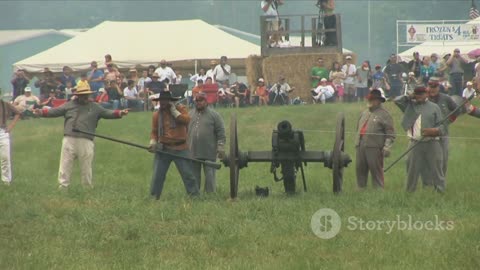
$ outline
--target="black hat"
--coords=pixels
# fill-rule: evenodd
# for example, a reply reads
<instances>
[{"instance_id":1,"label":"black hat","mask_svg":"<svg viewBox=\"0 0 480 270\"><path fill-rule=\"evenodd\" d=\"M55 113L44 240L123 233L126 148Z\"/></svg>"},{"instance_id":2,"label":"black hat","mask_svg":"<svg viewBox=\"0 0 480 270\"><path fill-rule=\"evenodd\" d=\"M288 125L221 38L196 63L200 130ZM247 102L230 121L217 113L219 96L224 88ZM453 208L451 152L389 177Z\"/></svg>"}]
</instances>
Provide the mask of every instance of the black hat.
<instances>
[{"instance_id":1,"label":"black hat","mask_svg":"<svg viewBox=\"0 0 480 270\"><path fill-rule=\"evenodd\" d=\"M418 93L419 94L424 93L426 92L426 88L423 86L419 86L414 89L414 93Z\"/></svg>"},{"instance_id":2,"label":"black hat","mask_svg":"<svg viewBox=\"0 0 480 270\"><path fill-rule=\"evenodd\" d=\"M153 101L164 100L169 100L176 101L180 99L180 97L174 97L170 91L163 91L158 94L155 94L152 98Z\"/></svg>"}]
</instances>

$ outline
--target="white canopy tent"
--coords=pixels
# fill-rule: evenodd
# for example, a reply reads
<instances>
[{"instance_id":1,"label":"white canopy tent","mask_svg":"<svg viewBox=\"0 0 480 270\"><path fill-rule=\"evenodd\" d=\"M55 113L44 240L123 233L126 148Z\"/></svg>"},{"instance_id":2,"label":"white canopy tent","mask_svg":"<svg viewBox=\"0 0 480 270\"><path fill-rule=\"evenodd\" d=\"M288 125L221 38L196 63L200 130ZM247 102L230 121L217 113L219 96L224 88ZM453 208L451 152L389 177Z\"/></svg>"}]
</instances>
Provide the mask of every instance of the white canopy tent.
<instances>
[{"instance_id":1,"label":"white canopy tent","mask_svg":"<svg viewBox=\"0 0 480 270\"><path fill-rule=\"evenodd\" d=\"M429 56L433 53L435 53L442 57L448 53L452 54L455 48L458 48L465 59L469 59L473 61L473 59L470 59L467 54L472 50L480 48L480 41L471 41L467 42L425 42L400 53L399 52L399 56L401 61L410 62L413 58L413 53L419 51L420 57ZM480 17L465 23L468 24L480 24Z\"/></svg>"},{"instance_id":2,"label":"white canopy tent","mask_svg":"<svg viewBox=\"0 0 480 270\"><path fill-rule=\"evenodd\" d=\"M251 55L260 54L260 47L256 45L229 34L201 20L187 20L183 21L131 22L116 22L106 21L78 36L38 54L20 61L14 64L14 69L23 69L33 73L42 72L45 67L54 72L61 72L64 66L69 66L75 71L88 69L92 60L103 63L105 54L111 54L114 62L119 68L128 68L138 66L156 65L163 59L172 62L199 60L219 59L222 55L226 55L229 59L244 59Z\"/></svg>"}]
</instances>

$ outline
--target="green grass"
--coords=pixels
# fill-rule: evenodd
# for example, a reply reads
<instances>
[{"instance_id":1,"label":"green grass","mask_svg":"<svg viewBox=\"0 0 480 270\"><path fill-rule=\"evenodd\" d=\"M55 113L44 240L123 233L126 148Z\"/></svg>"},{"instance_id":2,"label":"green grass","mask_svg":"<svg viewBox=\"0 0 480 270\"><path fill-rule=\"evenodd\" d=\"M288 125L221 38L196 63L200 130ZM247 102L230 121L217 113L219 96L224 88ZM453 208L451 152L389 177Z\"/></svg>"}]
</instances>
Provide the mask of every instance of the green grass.
<instances>
[{"instance_id":1,"label":"green grass","mask_svg":"<svg viewBox=\"0 0 480 270\"><path fill-rule=\"evenodd\" d=\"M64 119L34 119L19 122L12 135L14 184L0 187L0 269L372 269L478 269L480 264L480 233L478 228L480 203L480 170L477 166L480 133L478 119L463 115L451 128L450 157L446 194L441 195L419 186L416 194L405 193L405 161L400 162L387 173L384 191L367 190L363 192L356 191L354 162L345 170L344 191L340 196L333 195L331 171L320 164L309 163L306 169L308 193L301 192L301 184L297 182L298 195L288 197L283 194L283 184L274 182L268 164L251 164L240 172L239 199L235 202L229 201L229 170L223 168L217 173L218 191L216 195L203 195L195 200L187 197L174 165L170 169L162 198L158 202L148 197L152 168L152 155L145 151L96 138L96 149L93 190L84 189L80 183L78 168L74 171L71 188L64 192L57 190L57 174ZM338 111L346 112L346 151L354 159L353 133L363 104L328 105L233 109L219 109L228 128L230 114L237 111L240 150L269 150L272 132L280 120L289 119L295 128L305 130L307 150L329 150L333 148L335 117ZM354 216L369 220L395 220L397 215L411 215L416 220L434 220L436 215L442 220L455 222L452 231L393 231L390 235L383 231L346 230L348 216ZM115 121L101 120L97 133L147 145L149 140L150 113L132 113L126 119ZM337 210L344 224L339 235L329 240L318 239L311 231L310 220L313 213L325 207ZM394 116L398 136L389 163L406 149L407 141L400 127L401 113L390 102L387 106ZM254 195L254 185L271 187L271 195L261 200Z\"/></svg>"}]
</instances>

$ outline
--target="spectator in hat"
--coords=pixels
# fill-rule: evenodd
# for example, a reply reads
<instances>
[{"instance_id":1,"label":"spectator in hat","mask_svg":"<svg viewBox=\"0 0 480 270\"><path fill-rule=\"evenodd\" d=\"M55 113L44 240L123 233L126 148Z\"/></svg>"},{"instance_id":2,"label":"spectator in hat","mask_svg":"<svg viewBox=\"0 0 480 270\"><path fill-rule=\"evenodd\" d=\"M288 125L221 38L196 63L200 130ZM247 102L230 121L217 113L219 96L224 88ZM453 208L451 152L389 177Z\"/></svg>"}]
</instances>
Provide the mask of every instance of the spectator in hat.
<instances>
[{"instance_id":1,"label":"spectator in hat","mask_svg":"<svg viewBox=\"0 0 480 270\"><path fill-rule=\"evenodd\" d=\"M433 73L431 74L435 74L438 70L440 63L438 57L439 56L435 53L432 53L430 57L430 65L433 69Z\"/></svg>"},{"instance_id":2,"label":"spectator in hat","mask_svg":"<svg viewBox=\"0 0 480 270\"><path fill-rule=\"evenodd\" d=\"M36 107L40 105L40 99L34 95L32 94L32 90L30 87L26 87L24 91L24 95L21 95L16 98L13 102L14 108L20 112L22 117L28 117L33 116L33 111Z\"/></svg>"},{"instance_id":3,"label":"spectator in hat","mask_svg":"<svg viewBox=\"0 0 480 270\"><path fill-rule=\"evenodd\" d=\"M159 81L165 81L165 79L168 79L169 84L174 84L177 78L176 74L171 67L167 66L167 61L164 59L163 58L160 62L159 66L155 71L155 73L157 73L159 77Z\"/></svg>"},{"instance_id":4,"label":"spectator in hat","mask_svg":"<svg viewBox=\"0 0 480 270\"><path fill-rule=\"evenodd\" d=\"M355 98L356 92L356 86L355 81L357 72L356 67L353 63L352 56L348 55L345 57L346 63L342 66L342 70L345 75L344 85L345 99L348 102L353 102Z\"/></svg>"},{"instance_id":5,"label":"spectator in hat","mask_svg":"<svg viewBox=\"0 0 480 270\"><path fill-rule=\"evenodd\" d=\"M150 94L157 94L166 90L166 86L164 82L159 80L160 79L160 75L159 74L155 72L152 76L152 81L148 83L147 88L147 89Z\"/></svg>"},{"instance_id":6,"label":"spectator in hat","mask_svg":"<svg viewBox=\"0 0 480 270\"><path fill-rule=\"evenodd\" d=\"M199 190L198 185L192 170L192 162L184 159L162 154L155 151L164 151L179 156L186 157L190 157L187 141L187 129L191 119L185 106L174 104L181 98L173 97L171 91L163 91L153 97L153 101L160 101L160 110L153 112L152 126L150 138L150 151L155 153L153 174L151 188L151 195L158 200L161 195L168 170L172 161L174 162L182 178L187 194L194 196L199 195Z\"/></svg>"},{"instance_id":7,"label":"spectator in hat","mask_svg":"<svg viewBox=\"0 0 480 270\"><path fill-rule=\"evenodd\" d=\"M98 94L95 99L95 102L99 104L104 108L111 108L111 104L109 102L109 97L107 92L104 88L100 88L98 92Z\"/></svg>"},{"instance_id":8,"label":"spectator in hat","mask_svg":"<svg viewBox=\"0 0 480 270\"><path fill-rule=\"evenodd\" d=\"M446 117L451 114L451 112L456 110L457 106L455 102L450 96L446 94L440 93L440 84L435 79L434 81L432 77L428 83L428 89L427 87L428 95L428 100L438 105L442 113L442 119ZM442 149L443 157L443 161L442 170L446 181L449 153L448 146L449 148L449 136L448 138L449 130L449 125L454 122L456 118L459 114L457 113L450 116L449 121L445 122L445 133L440 138L440 142Z\"/></svg>"},{"instance_id":9,"label":"spectator in hat","mask_svg":"<svg viewBox=\"0 0 480 270\"><path fill-rule=\"evenodd\" d=\"M268 105L268 93L267 89L265 85L265 82L263 78L259 78L257 84L257 86L254 92L254 95L258 96L258 104L261 105Z\"/></svg>"},{"instance_id":10,"label":"spectator in hat","mask_svg":"<svg viewBox=\"0 0 480 270\"><path fill-rule=\"evenodd\" d=\"M470 81L469 80L466 84L466 88L463 91L462 96L464 99L468 99L471 95L476 96L476 92L474 88L473 87L473 83Z\"/></svg>"},{"instance_id":11,"label":"spectator in hat","mask_svg":"<svg viewBox=\"0 0 480 270\"><path fill-rule=\"evenodd\" d=\"M406 81L407 94L413 94L413 91L419 84L415 76L414 72L409 72L408 75L408 77Z\"/></svg>"},{"instance_id":12,"label":"spectator in hat","mask_svg":"<svg viewBox=\"0 0 480 270\"><path fill-rule=\"evenodd\" d=\"M15 72L11 81L11 82L13 89L13 93L12 100L13 100L17 97L24 94L24 90L30 82L30 78L28 78L25 74L24 70L20 69Z\"/></svg>"},{"instance_id":13,"label":"spectator in hat","mask_svg":"<svg viewBox=\"0 0 480 270\"><path fill-rule=\"evenodd\" d=\"M98 122L101 118L110 119L118 119L128 114L128 110L108 110L95 103L90 101L89 96L93 93L88 86L77 87L76 95L76 99L59 107L50 109L48 108L36 109L35 114L42 117L58 117L62 116L65 117L62 146L58 179L60 185L59 188L67 188L70 184L70 178L75 159L79 159L82 183L88 187L93 187L92 176L92 165L94 157L94 136L83 133L77 132L76 129L90 133L95 133Z\"/></svg>"},{"instance_id":14,"label":"spectator in hat","mask_svg":"<svg viewBox=\"0 0 480 270\"><path fill-rule=\"evenodd\" d=\"M288 105L289 103L289 99L288 94L294 90L286 81L285 77L282 74L279 78L278 82L276 83L270 88L269 93L269 104L276 105L274 104L284 105Z\"/></svg>"},{"instance_id":15,"label":"spectator in hat","mask_svg":"<svg viewBox=\"0 0 480 270\"><path fill-rule=\"evenodd\" d=\"M357 126L357 132L355 144L356 148L356 164L357 186L364 189L367 185L369 171L371 176L373 186L377 188L384 188L384 171L383 173L384 158L390 156L390 152L395 139L395 133L393 120L390 114L382 105L386 100L384 93L378 89L373 89L367 96L367 109L361 113Z\"/></svg>"},{"instance_id":16,"label":"spectator in hat","mask_svg":"<svg viewBox=\"0 0 480 270\"><path fill-rule=\"evenodd\" d=\"M97 93L98 92L100 88L104 88L105 87L104 82L104 77L105 75L103 69L99 69L96 61L92 61L90 67L90 71L87 72L87 79L89 83L90 87L92 91Z\"/></svg>"},{"instance_id":17,"label":"spectator in hat","mask_svg":"<svg viewBox=\"0 0 480 270\"><path fill-rule=\"evenodd\" d=\"M446 63L449 58L450 58L451 54L449 53L448 53L444 55L443 56L438 66L437 70L437 74L441 75L439 76L444 78L448 83L449 81L449 76L450 70L449 72L449 67Z\"/></svg>"},{"instance_id":18,"label":"spectator in hat","mask_svg":"<svg viewBox=\"0 0 480 270\"><path fill-rule=\"evenodd\" d=\"M225 155L224 145L226 140L224 124L221 116L207 104L207 95L203 92L199 92L195 98L195 108L189 112L190 120L191 118L188 128L188 143L192 157L197 159L211 161L215 162L217 158L223 159ZM215 192L216 188L215 169L211 167L203 165L203 169L205 180L205 185L204 190L208 193ZM200 191L201 189L201 174L202 164L198 163L193 163L193 172L197 181L197 186Z\"/></svg>"},{"instance_id":19,"label":"spectator in hat","mask_svg":"<svg viewBox=\"0 0 480 270\"><path fill-rule=\"evenodd\" d=\"M418 179L421 176L424 187L433 186L436 191L441 192L445 192L445 176L443 172L443 154L440 139L446 132L444 123L440 123L443 114L439 106L431 101L427 100L427 88L420 86L414 89L413 95L407 96L406 95L398 97L394 100L396 104L404 114L401 125L406 132L410 142L408 148L409 150L413 145L417 145L408 153L407 164L407 192L415 192Z\"/></svg>"},{"instance_id":20,"label":"spectator in hat","mask_svg":"<svg viewBox=\"0 0 480 270\"><path fill-rule=\"evenodd\" d=\"M320 83L312 92L313 103L317 103L322 102L320 103L325 104L327 100L333 98L335 92L334 88L330 85L327 84L327 79L323 77L320 81Z\"/></svg>"},{"instance_id":21,"label":"spectator in hat","mask_svg":"<svg viewBox=\"0 0 480 270\"><path fill-rule=\"evenodd\" d=\"M384 72L385 74L386 82L383 89L389 92L388 94L389 98L394 98L402 94L401 92L403 88L402 75L404 72L403 66L398 63L397 59L397 55L393 54L390 57L389 62L385 68Z\"/></svg>"},{"instance_id":22,"label":"spectator in hat","mask_svg":"<svg viewBox=\"0 0 480 270\"><path fill-rule=\"evenodd\" d=\"M20 118L21 114L10 102L7 102L0 98L0 159L1 177L1 181L6 185L10 185L12 181L11 162L11 142L10 133L15 126L17 122ZM13 114L13 119L8 124L8 120Z\"/></svg>"}]
</instances>

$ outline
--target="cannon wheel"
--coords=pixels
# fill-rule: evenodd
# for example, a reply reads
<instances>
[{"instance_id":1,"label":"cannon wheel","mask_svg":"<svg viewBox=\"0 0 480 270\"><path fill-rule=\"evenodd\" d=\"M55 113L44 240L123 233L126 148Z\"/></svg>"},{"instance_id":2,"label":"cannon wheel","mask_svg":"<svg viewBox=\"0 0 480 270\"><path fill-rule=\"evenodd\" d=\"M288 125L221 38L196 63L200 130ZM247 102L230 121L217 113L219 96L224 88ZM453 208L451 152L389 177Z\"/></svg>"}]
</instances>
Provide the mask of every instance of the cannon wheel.
<instances>
[{"instance_id":1,"label":"cannon wheel","mask_svg":"<svg viewBox=\"0 0 480 270\"><path fill-rule=\"evenodd\" d=\"M337 116L336 131L335 136L335 140L332 157L333 161L332 164L333 164L332 168L333 176L333 193L340 193L342 189L343 177L343 170L344 166L342 158L342 152L344 152L345 134L345 118L343 113L339 113Z\"/></svg>"},{"instance_id":2,"label":"cannon wheel","mask_svg":"<svg viewBox=\"0 0 480 270\"><path fill-rule=\"evenodd\" d=\"M230 195L231 199L236 199L238 191L239 167L239 153L238 146L237 123L237 119L236 114L232 114L231 118L230 127L230 142L229 157L230 179Z\"/></svg>"}]
</instances>

